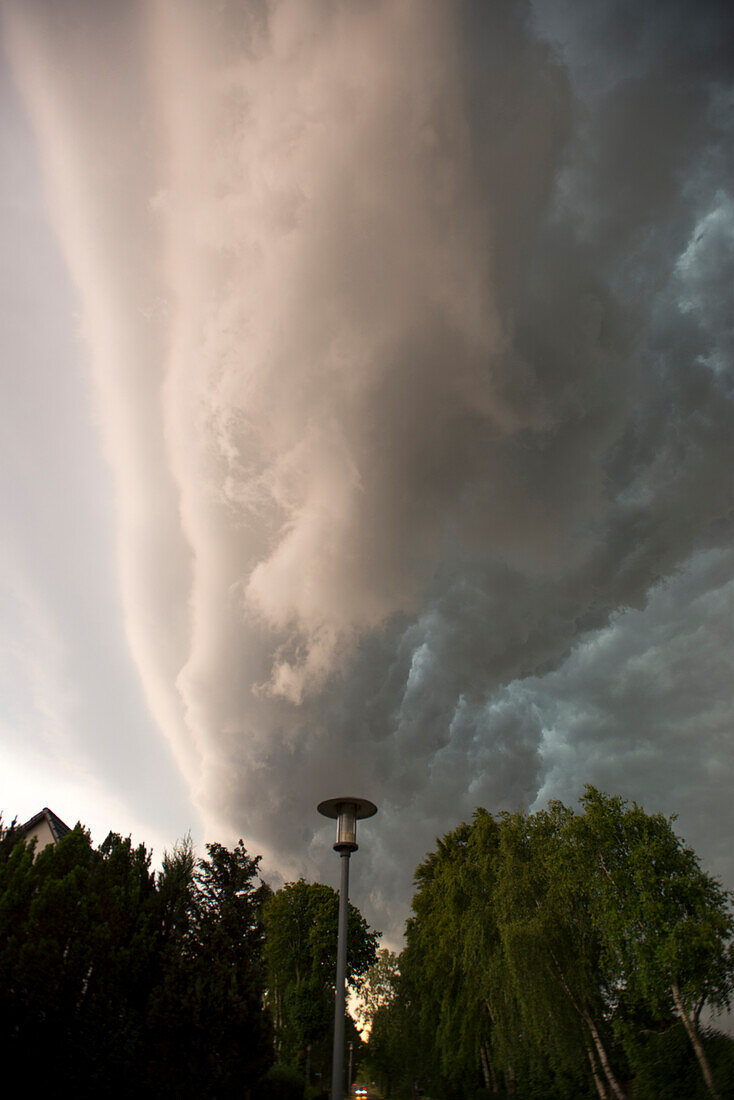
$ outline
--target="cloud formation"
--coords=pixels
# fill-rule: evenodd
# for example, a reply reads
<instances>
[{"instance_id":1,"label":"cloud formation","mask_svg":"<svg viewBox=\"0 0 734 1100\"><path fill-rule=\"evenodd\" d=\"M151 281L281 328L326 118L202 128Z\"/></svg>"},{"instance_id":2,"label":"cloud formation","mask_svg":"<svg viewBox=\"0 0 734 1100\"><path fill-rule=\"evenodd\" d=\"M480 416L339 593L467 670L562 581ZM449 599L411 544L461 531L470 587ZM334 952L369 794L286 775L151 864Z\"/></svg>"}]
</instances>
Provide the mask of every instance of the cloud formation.
<instances>
[{"instance_id":1,"label":"cloud formation","mask_svg":"<svg viewBox=\"0 0 734 1100\"><path fill-rule=\"evenodd\" d=\"M382 807L364 847L365 902L378 925L398 932L410 873L431 839L482 803L493 809L527 805L602 776L668 810L698 803L684 751L702 714L685 684L670 675L695 619L701 631L724 631L713 594L729 584L733 462L731 277L733 252L731 16L718 4L637 6L611 1L580 12L559 0L491 4L373 0L351 5L299 0L211 6L162 0L124 6L79 0L67 5L5 3L10 54L37 130L58 232L82 301L98 396L101 433L117 484L118 550L127 633L152 712L172 745L211 827L241 832L282 871L327 874L330 840L314 819L314 802L346 788L371 796ZM704 736L703 755L720 745L730 705L718 676L720 715ZM705 676L711 655L697 634L692 646ZM680 750L666 771L654 768L673 740ZM631 699L647 717L629 732Z\"/></svg>"}]
</instances>

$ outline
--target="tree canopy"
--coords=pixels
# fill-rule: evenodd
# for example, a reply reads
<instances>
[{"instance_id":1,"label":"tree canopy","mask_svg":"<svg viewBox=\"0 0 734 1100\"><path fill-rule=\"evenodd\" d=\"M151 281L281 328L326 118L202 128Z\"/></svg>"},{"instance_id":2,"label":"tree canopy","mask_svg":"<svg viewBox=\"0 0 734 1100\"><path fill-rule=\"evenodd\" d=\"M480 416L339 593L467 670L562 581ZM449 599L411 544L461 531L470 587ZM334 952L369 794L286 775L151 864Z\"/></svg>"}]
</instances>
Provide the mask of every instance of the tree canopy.
<instances>
[{"instance_id":1,"label":"tree canopy","mask_svg":"<svg viewBox=\"0 0 734 1100\"><path fill-rule=\"evenodd\" d=\"M526 1096L572 1098L597 1095L605 1100L664 1096L672 1060L694 1083L695 1095L724 1097L734 1088L732 1044L701 1027L702 1011L729 1007L734 972L732 900L675 833L672 820L588 788L577 813L557 801L538 813L492 815L483 809L443 838L419 866L396 994L374 1014L370 1050L373 1068L392 1089L408 1094L417 1076L433 1096L469 1094L478 1087Z\"/></svg>"},{"instance_id":2,"label":"tree canopy","mask_svg":"<svg viewBox=\"0 0 734 1100\"><path fill-rule=\"evenodd\" d=\"M399 957L378 948L379 938L354 906L349 906L347 979L361 995L361 1019L369 1028L370 1069L391 1099L426 1092L435 1100L473 1100L477 1091L547 1100L672 1100L734 1096L734 1043L705 1024L708 1014L728 1009L734 987L734 922L731 897L676 834L673 820L588 787L577 811L555 801L537 813L491 814L481 809L442 838L417 868L405 949ZM259 862L240 842L232 849L212 843L201 860L187 838L164 856L161 872L153 873L147 848L111 832L97 849L81 824L38 853L16 828L0 829L0 1034L7 1065L21 1067L27 1085L49 1087L72 1080L80 1097L111 1089L121 1096L233 1097L257 1088L274 1095L328 1078L333 1020L338 894L328 886L297 880L273 892L260 876ZM349 1016L346 1029L359 1059L362 1043Z\"/></svg>"},{"instance_id":3,"label":"tree canopy","mask_svg":"<svg viewBox=\"0 0 734 1100\"><path fill-rule=\"evenodd\" d=\"M7 1065L21 1067L26 1084L56 1088L60 1082L72 1082L80 1096L109 1092L113 1082L115 1095L240 1096L244 1082L253 1085L273 1060L270 1020L263 1006L264 983L261 912L265 889L257 876L259 858L251 859L241 843L231 852L219 845L208 846L208 859L196 860L188 842L165 857L161 874L152 874L147 850L112 832L96 850L87 831L80 826L37 854L14 829L4 831L0 845L0 1029Z\"/></svg>"},{"instance_id":4,"label":"tree canopy","mask_svg":"<svg viewBox=\"0 0 734 1100\"><path fill-rule=\"evenodd\" d=\"M0 1034L7 1065L21 1067L27 1084L48 1089L70 1081L81 1097L111 1091L120 1096L241 1097L246 1090L279 1091L283 1078L267 1073L274 1062L291 1063L295 1082L319 1073L326 1081L333 1022L338 894L327 885L298 881L274 893L259 875L260 856L250 856L241 840L232 850L218 843L208 845L206 858L197 858L187 837L164 855L160 873L151 872L148 850L112 832L97 849L81 825L38 853L15 826L3 829L0 821ZM378 938L352 904L348 916L348 980L354 987L375 960ZM347 1031L357 1049L362 1043L351 1019Z\"/></svg>"},{"instance_id":5,"label":"tree canopy","mask_svg":"<svg viewBox=\"0 0 734 1100\"><path fill-rule=\"evenodd\" d=\"M287 884L271 896L265 905L264 914L268 1002L272 1011L279 1060L303 1067L307 1076L318 1071L325 1078L330 1057L334 1007L334 993L339 894L327 885L300 880ZM379 934L371 930L357 908L349 904L347 925L347 984L354 988L375 961ZM352 1041L358 1038L352 1023Z\"/></svg>"}]
</instances>

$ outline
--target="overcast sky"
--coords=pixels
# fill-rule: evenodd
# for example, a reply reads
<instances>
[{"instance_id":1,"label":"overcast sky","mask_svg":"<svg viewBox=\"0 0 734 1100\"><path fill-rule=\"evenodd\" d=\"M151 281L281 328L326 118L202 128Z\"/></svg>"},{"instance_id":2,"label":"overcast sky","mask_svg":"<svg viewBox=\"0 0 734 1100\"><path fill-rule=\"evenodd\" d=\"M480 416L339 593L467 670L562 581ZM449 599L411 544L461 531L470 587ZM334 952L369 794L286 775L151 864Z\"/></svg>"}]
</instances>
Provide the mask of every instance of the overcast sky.
<instances>
[{"instance_id":1,"label":"overcast sky","mask_svg":"<svg viewBox=\"0 0 734 1100\"><path fill-rule=\"evenodd\" d=\"M410 903L412 870L429 846L474 809L538 809L554 796L573 803L588 782L678 817L678 829L729 887L734 886L734 546L734 368L733 19L729 3L403 0L146 0L1 0L4 53L0 87L0 349L0 804L7 819L50 806L70 824L80 818L100 841L109 827L163 850L190 829L196 841L245 839L271 875L338 878L330 827L314 811L318 800L346 792L373 798L381 812L362 828L352 896L396 944Z\"/></svg>"}]
</instances>

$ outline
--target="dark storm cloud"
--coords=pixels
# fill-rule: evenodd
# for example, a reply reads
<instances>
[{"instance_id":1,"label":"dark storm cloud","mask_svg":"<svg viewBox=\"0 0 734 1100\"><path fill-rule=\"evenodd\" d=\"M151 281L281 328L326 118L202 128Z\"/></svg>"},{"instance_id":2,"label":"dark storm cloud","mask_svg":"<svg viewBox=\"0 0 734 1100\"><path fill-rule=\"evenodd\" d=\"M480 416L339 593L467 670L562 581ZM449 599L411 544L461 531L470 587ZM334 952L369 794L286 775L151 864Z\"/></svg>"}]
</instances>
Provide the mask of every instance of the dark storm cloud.
<instances>
[{"instance_id":1,"label":"dark storm cloud","mask_svg":"<svg viewBox=\"0 0 734 1100\"><path fill-rule=\"evenodd\" d=\"M49 39L43 7L31 18L10 4L17 62L56 189L59 231L74 256L102 392L125 382L131 418L109 402L102 429L120 478L123 563L141 582L126 588L126 612L143 681L211 825L242 831L284 869L326 873L329 838L313 818L318 798L352 787L381 803L360 866L372 915L395 933L412 868L433 837L483 802L492 809L525 805L602 774L623 785L647 774L650 796L670 809L687 781L684 746L695 715L681 716L669 770L637 772L640 757L619 741L625 713L604 688L619 670L605 639L624 639L670 576L669 633L649 638L649 673L674 711L680 684L662 674L691 615L689 575L714 585L699 555L716 553L725 573L732 518L732 158L731 17L724 6L412 3L223 5L211 20L198 5L159 2L120 16L124 35L88 2ZM128 175L95 203L95 248L79 245L80 211L64 182L57 135L68 135L76 178L90 180L101 149ZM172 572L168 601L185 596L188 619L149 616L141 600ZM131 44L113 103L88 94L123 40ZM109 324L134 327L146 368L105 352ZM127 273L121 293L114 243L122 230L146 278ZM144 463L135 429L135 409L152 424ZM673 733L650 721L651 760ZM626 678L644 702L651 716L661 694ZM577 717L596 708L607 716L592 727ZM138 500L150 523L135 523Z\"/></svg>"}]
</instances>

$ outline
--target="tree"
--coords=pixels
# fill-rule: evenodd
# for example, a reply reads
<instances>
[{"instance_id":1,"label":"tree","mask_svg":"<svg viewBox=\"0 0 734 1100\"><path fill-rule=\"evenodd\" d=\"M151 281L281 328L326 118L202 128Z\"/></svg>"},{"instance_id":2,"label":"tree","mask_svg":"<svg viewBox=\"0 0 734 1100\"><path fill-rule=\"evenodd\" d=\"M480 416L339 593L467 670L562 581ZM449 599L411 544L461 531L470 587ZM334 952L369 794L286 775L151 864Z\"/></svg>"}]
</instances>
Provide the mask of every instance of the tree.
<instances>
[{"instance_id":1,"label":"tree","mask_svg":"<svg viewBox=\"0 0 734 1100\"><path fill-rule=\"evenodd\" d=\"M614 1038L608 1027L609 990L600 966L601 945L588 913L587 883L577 862L573 860L567 837L575 815L559 802L552 802L547 810L531 815L508 815L501 821L496 893L497 919L507 970L523 1033L556 1071L583 1080L586 1061L599 1096L623 1100L624 1093L609 1047Z\"/></svg>"},{"instance_id":2,"label":"tree","mask_svg":"<svg viewBox=\"0 0 734 1100\"><path fill-rule=\"evenodd\" d=\"M270 890L258 877L259 857L249 857L241 839L232 851L219 844L206 845L209 858L192 865L190 845L184 844L167 860L159 887L164 929L169 928L161 982L150 1003L149 1022L157 1055L151 1059L151 1073L154 1081L179 1096L239 1097L244 1086L252 1087L272 1061L272 1036L269 1017L262 1009L265 987L262 910Z\"/></svg>"},{"instance_id":3,"label":"tree","mask_svg":"<svg viewBox=\"0 0 734 1100\"><path fill-rule=\"evenodd\" d=\"M266 931L265 954L268 1000L274 1019L278 1061L305 1066L310 1056L310 1067L326 1072L333 1013L339 895L330 887L318 883L308 884L303 879L287 884L266 901L263 917ZM371 930L357 908L350 904L348 911L347 983L353 987L375 961L379 934Z\"/></svg>"},{"instance_id":4,"label":"tree","mask_svg":"<svg viewBox=\"0 0 734 1100\"><path fill-rule=\"evenodd\" d=\"M421 1065L415 1031L415 1016L411 1002L403 992L404 978L399 979L396 997L378 1007L373 1017L369 1037L366 1063L371 1078L377 1081L383 1095L391 1097L411 1096L412 1086ZM424 1056L430 1058L431 1046L425 1048Z\"/></svg>"},{"instance_id":5,"label":"tree","mask_svg":"<svg viewBox=\"0 0 734 1100\"><path fill-rule=\"evenodd\" d=\"M487 1005L487 987L476 956L477 942L471 945L473 902L479 882L476 845L472 845L473 829L464 823L440 840L436 852L430 854L416 870L416 891L413 901L414 917L408 922L406 950L401 958L402 988L406 1011L415 1018L415 1026L423 1044L432 1051L432 1073L445 1090L458 1087L458 1082L475 1077L477 1087L482 1078L488 1086L491 1082L490 1066L486 1063L487 1075L482 1075L488 1052L483 1060L479 1050L484 1049L491 1026Z\"/></svg>"},{"instance_id":6,"label":"tree","mask_svg":"<svg viewBox=\"0 0 734 1100\"><path fill-rule=\"evenodd\" d=\"M377 1011L391 1003L397 995L399 976L398 955L384 948L378 951L376 960L369 968L360 987L360 1006L357 1013L364 1027L370 1027Z\"/></svg>"},{"instance_id":7,"label":"tree","mask_svg":"<svg viewBox=\"0 0 734 1100\"><path fill-rule=\"evenodd\" d=\"M469 1095L481 1079L490 1092L519 1090L524 1097L578 1098L596 1093L602 1100L623 1100L635 1073L649 1096L654 1094L659 1052L670 1049L680 1066L681 1081L696 1064L708 1096L721 1095L734 1047L727 1038L706 1036L699 1025L703 1007L721 1008L729 1005L734 973L730 895L701 868L695 856L673 832L672 821L588 788L578 813L556 801L539 813L490 815L480 808L472 821L449 832L419 866L396 996L374 1012L369 1056L392 1090L407 1089L409 1071L421 1061L432 1096ZM691 1047L687 1064L679 1039L686 1034Z\"/></svg>"},{"instance_id":8,"label":"tree","mask_svg":"<svg viewBox=\"0 0 734 1100\"><path fill-rule=\"evenodd\" d=\"M97 850L92 848L88 832L80 826L38 854L20 838L6 854L0 872L0 960L2 1016L11 1059L27 1067L25 1071L40 1086L61 1079L75 1080L81 1092L92 1091L113 1076L122 1090L131 1082L135 1064L142 1055L145 1011L150 973L156 953L155 885L145 848L111 833ZM35 1052L45 1051L40 1061Z\"/></svg>"},{"instance_id":9,"label":"tree","mask_svg":"<svg viewBox=\"0 0 734 1100\"><path fill-rule=\"evenodd\" d=\"M703 871L696 856L673 832L673 818L646 814L642 808L588 787L582 802L585 812L574 821L573 832L577 856L587 881L593 919L603 944L605 962L627 999L638 999L660 1018L675 1014L681 1021L693 1049L709 1094L718 1097L700 1029L700 1014L707 1005L715 1009L729 1008L734 974L733 925L730 896L717 881Z\"/></svg>"},{"instance_id":10,"label":"tree","mask_svg":"<svg viewBox=\"0 0 734 1100\"><path fill-rule=\"evenodd\" d=\"M80 826L39 853L16 832L0 833L0 1041L8 1066L20 1066L27 1084L48 1088L72 1081L77 1095L89 1097L114 1088L115 1095L238 1096L258 1079L272 1060L272 1034L264 1004L261 906L269 890L258 878L258 858L250 858L241 843L232 851L212 844L208 860L196 861L189 841L164 858L163 872L156 879L145 847L112 833L95 849L86 830Z\"/></svg>"}]
</instances>

